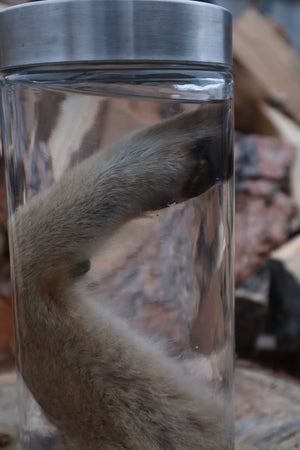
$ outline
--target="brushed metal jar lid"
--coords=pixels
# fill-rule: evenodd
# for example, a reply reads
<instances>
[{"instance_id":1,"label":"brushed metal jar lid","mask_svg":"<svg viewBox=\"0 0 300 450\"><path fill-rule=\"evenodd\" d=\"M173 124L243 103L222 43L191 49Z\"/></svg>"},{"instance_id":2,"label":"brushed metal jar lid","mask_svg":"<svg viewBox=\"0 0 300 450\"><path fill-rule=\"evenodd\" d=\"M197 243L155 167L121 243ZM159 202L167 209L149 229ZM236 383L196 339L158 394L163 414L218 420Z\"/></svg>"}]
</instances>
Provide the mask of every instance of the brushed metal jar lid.
<instances>
[{"instance_id":1,"label":"brushed metal jar lid","mask_svg":"<svg viewBox=\"0 0 300 450\"><path fill-rule=\"evenodd\" d=\"M192 0L47 0L10 7L0 12L0 70L46 64L85 63L125 63L215 65L230 67L232 63L232 23L231 14L223 8L213 5Z\"/></svg>"}]
</instances>

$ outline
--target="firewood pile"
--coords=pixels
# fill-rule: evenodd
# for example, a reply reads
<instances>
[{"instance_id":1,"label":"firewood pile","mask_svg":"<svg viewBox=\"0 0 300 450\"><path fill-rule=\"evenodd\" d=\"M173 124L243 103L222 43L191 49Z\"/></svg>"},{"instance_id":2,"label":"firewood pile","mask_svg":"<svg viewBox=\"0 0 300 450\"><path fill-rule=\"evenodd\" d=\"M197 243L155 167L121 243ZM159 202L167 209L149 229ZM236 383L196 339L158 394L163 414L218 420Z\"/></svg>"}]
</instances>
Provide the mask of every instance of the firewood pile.
<instances>
[{"instance_id":1,"label":"firewood pile","mask_svg":"<svg viewBox=\"0 0 300 450\"><path fill-rule=\"evenodd\" d=\"M237 431L237 448L292 448L294 444L300 442L299 424L300 412L292 399L300 397L298 384L288 376L300 378L300 58L292 48L281 29L269 19L260 15L256 10L250 10L234 24L234 51L235 109L236 239L236 349L238 358L249 359L238 372ZM14 358L12 313L7 240L5 194L3 175L3 163L1 155L0 212L0 369L13 368ZM261 398L274 395L281 403L270 407L273 412L268 412L256 399L252 400L253 387L257 382L261 384L260 392ZM276 407L288 409L287 402L294 403L290 409L290 427L283 428L285 417L276 416ZM249 435L248 423L255 421L259 417L259 434ZM261 366L274 369L286 378L281 379L262 371ZM0 8L21 2L11 0L0 3ZM271 433L271 423L276 424L277 433ZM285 440L286 430L295 434ZM282 447L277 443L284 440L287 446ZM272 419L261 424L269 414ZM246 402L252 402L251 407L245 408Z\"/></svg>"},{"instance_id":2,"label":"firewood pile","mask_svg":"<svg viewBox=\"0 0 300 450\"><path fill-rule=\"evenodd\" d=\"M261 16L253 9L236 21L234 28L234 73L236 84L236 95L235 112L237 133L236 138L236 278L237 350L239 355L245 357L257 357L300 376L300 364L294 364L300 354L300 226L299 217L300 195L300 59L290 46L282 32L272 21Z\"/></svg>"},{"instance_id":3,"label":"firewood pile","mask_svg":"<svg viewBox=\"0 0 300 450\"><path fill-rule=\"evenodd\" d=\"M298 447L300 442L300 383L300 215L300 59L288 42L282 29L269 19L260 15L256 10L250 10L234 24L235 123L236 127L235 151L236 173L236 347L237 355L245 360L238 360L236 378L236 447L240 449L288 449Z\"/></svg>"}]
</instances>

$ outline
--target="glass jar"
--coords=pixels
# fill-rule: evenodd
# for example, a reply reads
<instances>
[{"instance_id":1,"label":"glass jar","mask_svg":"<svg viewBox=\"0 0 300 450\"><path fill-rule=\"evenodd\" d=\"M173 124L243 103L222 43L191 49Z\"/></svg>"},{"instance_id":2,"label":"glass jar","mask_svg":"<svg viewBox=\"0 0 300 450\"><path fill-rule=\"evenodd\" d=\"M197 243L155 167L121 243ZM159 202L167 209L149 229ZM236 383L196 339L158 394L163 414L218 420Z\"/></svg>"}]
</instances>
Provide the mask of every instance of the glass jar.
<instances>
[{"instance_id":1,"label":"glass jar","mask_svg":"<svg viewBox=\"0 0 300 450\"><path fill-rule=\"evenodd\" d=\"M233 315L234 293L233 236L232 78L229 72L231 65L231 17L227 11L218 7L193 1L125 0L62 0L30 3L0 12L0 36L2 111L2 137L5 160L11 267L15 324L17 369L19 374L21 449L137 449L233 449L233 364L234 346Z\"/></svg>"}]
</instances>

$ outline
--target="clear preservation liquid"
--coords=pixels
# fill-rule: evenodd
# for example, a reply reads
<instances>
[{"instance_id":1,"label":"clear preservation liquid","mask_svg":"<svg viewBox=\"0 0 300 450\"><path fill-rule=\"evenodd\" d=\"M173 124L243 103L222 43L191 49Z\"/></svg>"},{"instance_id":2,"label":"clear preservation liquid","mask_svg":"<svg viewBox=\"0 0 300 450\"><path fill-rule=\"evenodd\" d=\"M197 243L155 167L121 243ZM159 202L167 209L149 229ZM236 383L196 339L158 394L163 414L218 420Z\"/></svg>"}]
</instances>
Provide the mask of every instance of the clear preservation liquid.
<instances>
[{"instance_id":1,"label":"clear preservation liquid","mask_svg":"<svg viewBox=\"0 0 300 450\"><path fill-rule=\"evenodd\" d=\"M157 83L142 83L137 86L105 83L101 80L83 82L79 75L64 81L52 75L52 81L45 75L34 81L34 75L12 77L4 83L4 127L10 130L4 137L10 219L10 244L14 298L17 359L20 382L21 445L23 449L123 448L138 449L205 448L202 440L178 441L175 430L186 427L183 415L190 426L200 410L209 405L208 415L217 412L216 430L210 432L220 448L232 448L232 437L233 330L233 209L231 98L220 99L220 80L215 81L215 87L204 78L197 92L190 83L168 84L162 89ZM103 412L97 420L89 416L94 401ZM216 436L225 429L228 437ZM187 396L184 413L182 396ZM132 423L125 431L125 424L129 419ZM171 406L178 414L168 413ZM157 96L160 89L164 98Z\"/></svg>"}]
</instances>

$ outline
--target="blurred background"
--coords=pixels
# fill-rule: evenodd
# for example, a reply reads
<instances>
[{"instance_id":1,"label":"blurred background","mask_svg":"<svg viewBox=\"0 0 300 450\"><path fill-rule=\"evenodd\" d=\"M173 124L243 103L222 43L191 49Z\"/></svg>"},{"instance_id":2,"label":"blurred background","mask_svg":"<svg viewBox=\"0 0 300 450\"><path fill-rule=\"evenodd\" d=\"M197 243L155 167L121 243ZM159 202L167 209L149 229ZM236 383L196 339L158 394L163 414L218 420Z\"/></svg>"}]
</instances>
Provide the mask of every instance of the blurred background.
<instances>
[{"instance_id":1,"label":"blurred background","mask_svg":"<svg viewBox=\"0 0 300 450\"><path fill-rule=\"evenodd\" d=\"M239 448L295 448L300 442L300 232L300 0L219 0L211 2L225 7L232 12L234 20L233 43L235 95L236 235L236 351L238 365L243 368L237 375L237 417L238 423L237 440ZM0 370L12 369L14 363L14 348L6 221L6 211L2 156L0 151ZM252 395L250 387L258 384L265 390L259 393L270 407L266 410L256 404L252 405L256 413L250 418L258 420L252 429L260 427L261 441L257 440L258 433L249 437L246 418L248 413L243 408ZM265 417L273 417L278 408L284 413L285 419L278 415L277 434L269 431L274 428L274 419L267 421ZM0 9L23 2L7 0L0 2ZM270 405L270 397L274 399L274 407ZM285 423L290 414L291 420Z\"/></svg>"}]
</instances>

